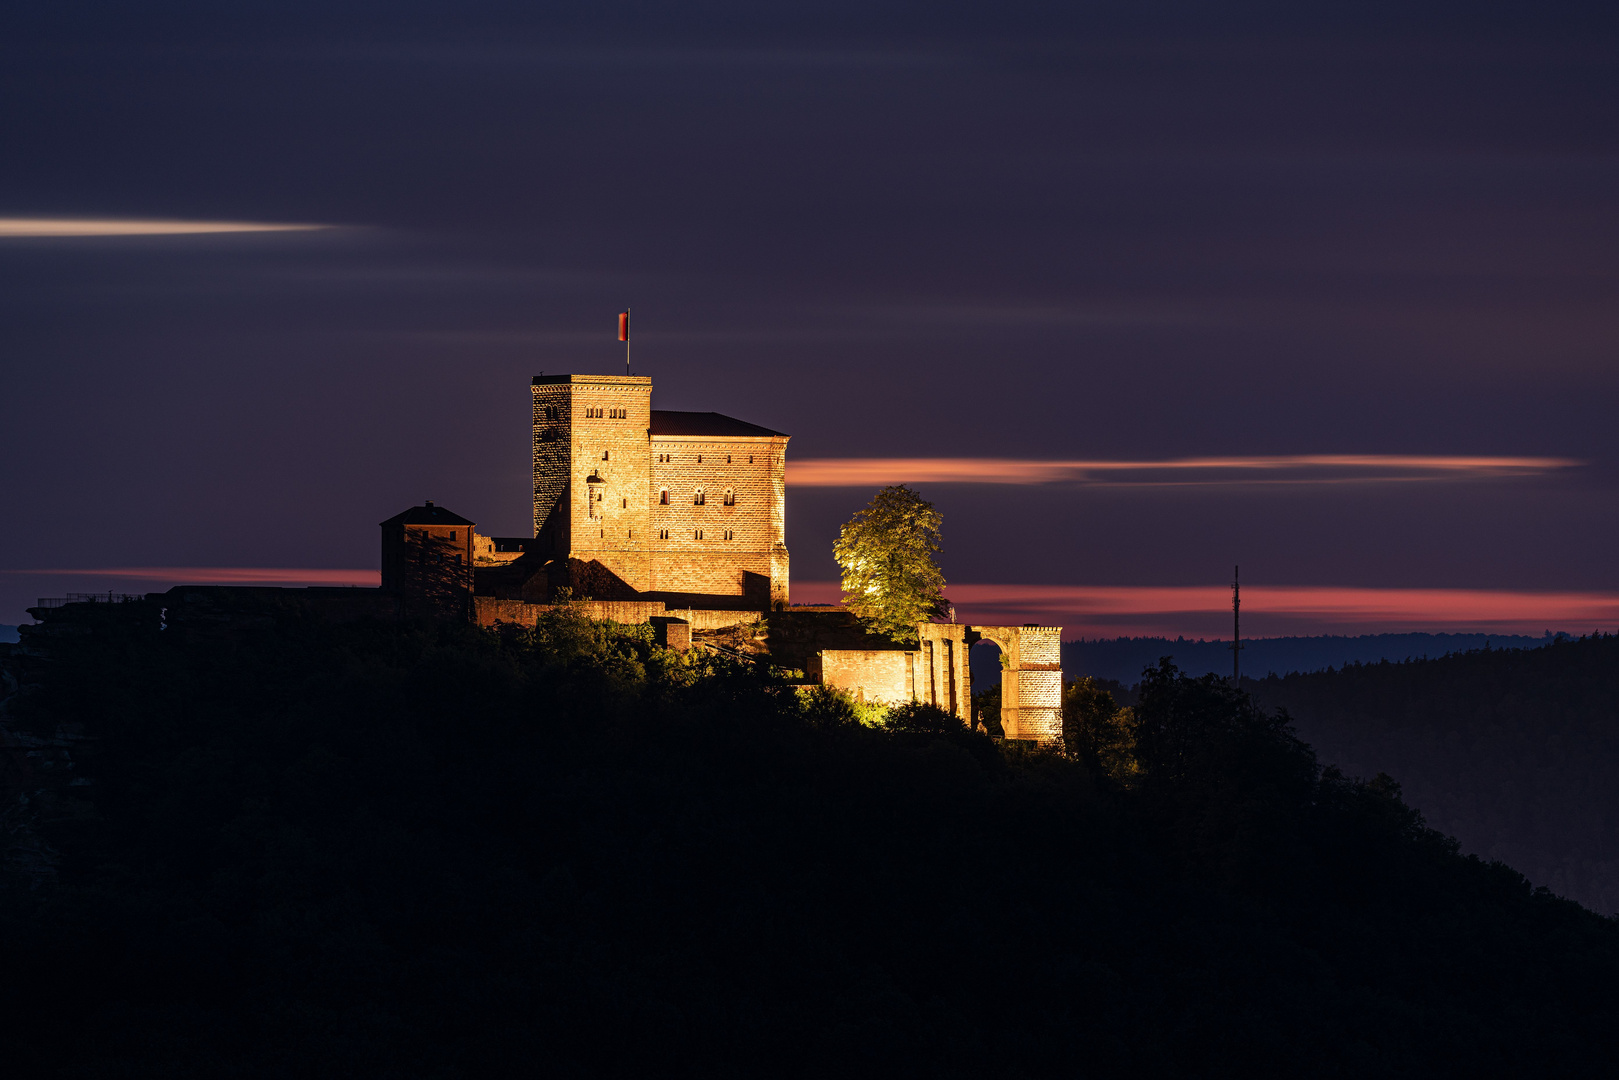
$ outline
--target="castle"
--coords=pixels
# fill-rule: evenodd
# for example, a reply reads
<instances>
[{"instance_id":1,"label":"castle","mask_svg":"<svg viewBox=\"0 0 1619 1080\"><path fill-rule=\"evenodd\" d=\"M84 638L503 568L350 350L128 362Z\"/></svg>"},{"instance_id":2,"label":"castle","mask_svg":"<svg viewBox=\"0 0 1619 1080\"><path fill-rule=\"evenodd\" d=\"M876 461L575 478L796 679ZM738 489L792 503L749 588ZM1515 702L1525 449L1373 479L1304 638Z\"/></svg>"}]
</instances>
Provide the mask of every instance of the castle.
<instances>
[{"instance_id":1,"label":"castle","mask_svg":"<svg viewBox=\"0 0 1619 1080\"><path fill-rule=\"evenodd\" d=\"M592 617L653 625L660 644L687 649L694 633L753 630L726 648L739 654L764 641L761 657L805 672L812 682L838 687L874 703L928 702L972 723L970 647L979 640L996 642L1003 659L1001 722L1008 737L1051 739L1061 730L1060 628L922 623L915 648L870 635L855 617L837 607L789 610L788 554L785 542L785 434L716 413L652 410L652 381L647 377L567 374L533 377L533 536L516 538L480 537L474 523L430 502L383 522L383 592L483 624L531 624L565 594Z\"/></svg>"},{"instance_id":2,"label":"castle","mask_svg":"<svg viewBox=\"0 0 1619 1080\"><path fill-rule=\"evenodd\" d=\"M533 535L526 537L485 537L474 532L474 523L430 502L382 522L382 587L426 599L439 607L469 605L477 622L518 621L533 614L511 604L547 604L566 588L572 598L617 603L619 617L668 608L715 613L698 622L731 625L745 618L737 613L786 609L789 601L788 553L785 542L785 458L788 435L716 413L652 410L652 380L641 376L562 374L532 378Z\"/></svg>"}]
</instances>

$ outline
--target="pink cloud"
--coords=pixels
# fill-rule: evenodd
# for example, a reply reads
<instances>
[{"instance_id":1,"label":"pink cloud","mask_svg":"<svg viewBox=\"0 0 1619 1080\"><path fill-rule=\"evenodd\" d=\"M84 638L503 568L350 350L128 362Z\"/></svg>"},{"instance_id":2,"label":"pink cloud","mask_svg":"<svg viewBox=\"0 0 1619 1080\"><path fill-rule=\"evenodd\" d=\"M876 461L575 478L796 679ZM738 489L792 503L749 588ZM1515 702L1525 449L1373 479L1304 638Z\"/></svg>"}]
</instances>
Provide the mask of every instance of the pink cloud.
<instances>
[{"instance_id":1,"label":"pink cloud","mask_svg":"<svg viewBox=\"0 0 1619 1080\"><path fill-rule=\"evenodd\" d=\"M1278 636L1290 634L1449 631L1540 633L1548 629L1578 632L1619 626L1619 593L1609 592L1255 585L1242 588L1244 636ZM1224 586L1111 586L955 584L946 589L961 622L1064 625L1066 636L1191 635L1229 637L1231 592ZM837 602L840 592L837 582L794 582L792 589L795 602Z\"/></svg>"},{"instance_id":2,"label":"pink cloud","mask_svg":"<svg viewBox=\"0 0 1619 1080\"><path fill-rule=\"evenodd\" d=\"M12 575L47 577L87 577L145 583L180 584L226 584L315 585L377 587L380 583L380 572L376 570L356 569L207 567L206 567L127 567L123 568L88 568L0 571Z\"/></svg>"},{"instance_id":3,"label":"pink cloud","mask_svg":"<svg viewBox=\"0 0 1619 1080\"><path fill-rule=\"evenodd\" d=\"M787 467L788 485L806 487L878 486L901 483L925 483L1143 485L1408 482L1529 476L1583 465L1581 461L1566 458L1509 456L1352 455L1319 455L1206 457L1156 460L1047 460L979 458L851 458L790 461Z\"/></svg>"}]
</instances>

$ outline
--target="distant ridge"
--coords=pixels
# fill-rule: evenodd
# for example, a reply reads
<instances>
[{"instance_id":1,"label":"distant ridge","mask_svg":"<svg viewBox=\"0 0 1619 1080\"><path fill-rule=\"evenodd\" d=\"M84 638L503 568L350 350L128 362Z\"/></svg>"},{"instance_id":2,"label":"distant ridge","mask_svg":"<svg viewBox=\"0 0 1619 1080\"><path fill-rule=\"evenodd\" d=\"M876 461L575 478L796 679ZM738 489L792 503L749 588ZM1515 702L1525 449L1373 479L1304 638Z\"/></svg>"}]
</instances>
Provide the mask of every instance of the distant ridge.
<instances>
[{"instance_id":1,"label":"distant ridge","mask_svg":"<svg viewBox=\"0 0 1619 1080\"><path fill-rule=\"evenodd\" d=\"M19 635L17 626L7 625L0 625L0 643L10 643L19 641Z\"/></svg>"},{"instance_id":2,"label":"distant ridge","mask_svg":"<svg viewBox=\"0 0 1619 1080\"><path fill-rule=\"evenodd\" d=\"M1271 673L1311 672L1358 662L1401 661L1411 658L1433 658L1484 647L1487 643L1494 648L1535 648L1549 643L1555 634L1540 636L1463 633L1420 633L1267 638L1243 641L1242 674L1260 678ZM1062 662L1065 676L1089 675L1116 680L1128 686L1139 680L1142 669L1168 654L1184 672L1195 675L1207 673L1229 674L1232 668L1230 641L1176 638L1129 637L1110 639L1083 639L1063 643Z\"/></svg>"}]
</instances>

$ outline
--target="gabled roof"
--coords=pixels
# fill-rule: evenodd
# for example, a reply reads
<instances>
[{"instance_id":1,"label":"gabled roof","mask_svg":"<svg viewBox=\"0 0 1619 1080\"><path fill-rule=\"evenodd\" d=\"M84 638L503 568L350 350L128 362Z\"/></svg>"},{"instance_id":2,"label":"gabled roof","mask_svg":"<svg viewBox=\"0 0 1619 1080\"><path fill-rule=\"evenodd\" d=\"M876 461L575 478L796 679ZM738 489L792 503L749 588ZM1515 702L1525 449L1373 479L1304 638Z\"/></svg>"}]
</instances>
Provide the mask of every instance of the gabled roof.
<instances>
[{"instance_id":1,"label":"gabled roof","mask_svg":"<svg viewBox=\"0 0 1619 1080\"><path fill-rule=\"evenodd\" d=\"M473 526L475 523L427 500L425 505L413 507L378 524L383 526L400 525Z\"/></svg>"},{"instance_id":2,"label":"gabled roof","mask_svg":"<svg viewBox=\"0 0 1619 1080\"><path fill-rule=\"evenodd\" d=\"M652 436L758 437L788 437L783 433L713 412L691 412L660 410L651 410L650 432Z\"/></svg>"}]
</instances>

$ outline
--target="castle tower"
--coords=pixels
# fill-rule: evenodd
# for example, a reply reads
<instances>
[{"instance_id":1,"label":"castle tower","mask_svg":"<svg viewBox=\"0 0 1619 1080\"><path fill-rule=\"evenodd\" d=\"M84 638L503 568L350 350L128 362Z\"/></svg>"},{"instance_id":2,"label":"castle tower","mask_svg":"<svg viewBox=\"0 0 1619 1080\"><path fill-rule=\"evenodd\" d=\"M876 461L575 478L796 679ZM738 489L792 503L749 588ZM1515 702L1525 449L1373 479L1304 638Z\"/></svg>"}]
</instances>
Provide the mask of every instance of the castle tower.
<instances>
[{"instance_id":1,"label":"castle tower","mask_svg":"<svg viewBox=\"0 0 1619 1080\"><path fill-rule=\"evenodd\" d=\"M534 531L543 552L590 566L603 579L585 587L600 599L628 589L639 593L649 589L647 506L650 469L651 380L647 377L567 374L532 378L533 426Z\"/></svg>"}]
</instances>

